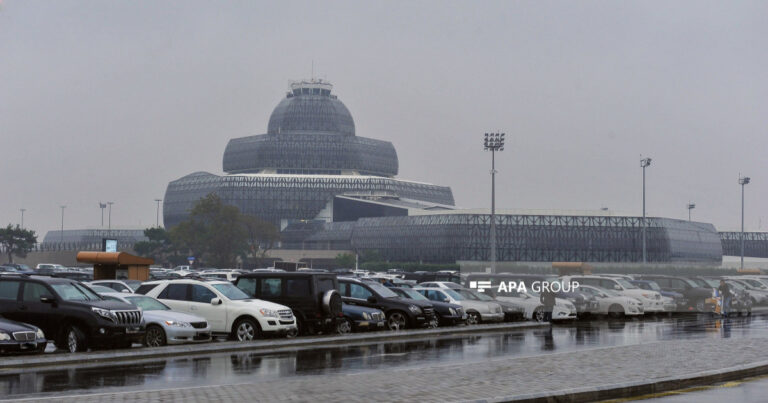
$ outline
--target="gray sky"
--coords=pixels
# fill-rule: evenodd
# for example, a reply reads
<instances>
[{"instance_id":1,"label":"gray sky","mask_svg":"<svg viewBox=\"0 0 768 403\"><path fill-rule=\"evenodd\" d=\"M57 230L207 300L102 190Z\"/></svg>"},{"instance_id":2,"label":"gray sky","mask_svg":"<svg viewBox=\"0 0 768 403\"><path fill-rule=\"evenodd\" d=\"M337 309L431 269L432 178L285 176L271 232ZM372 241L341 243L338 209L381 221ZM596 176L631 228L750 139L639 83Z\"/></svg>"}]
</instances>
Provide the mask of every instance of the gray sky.
<instances>
[{"instance_id":1,"label":"gray sky","mask_svg":"<svg viewBox=\"0 0 768 403\"><path fill-rule=\"evenodd\" d=\"M490 156L482 151L482 133L499 129L508 133L508 148L497 158L499 208L611 209L632 214L641 214L641 153L654 159L647 172L648 215L687 218L686 202L695 201L694 219L713 223L720 229L738 229L740 214L739 171L754 178L747 188L747 230L768 230L768 112L768 2L646 1L357 2L39 1L4 0L0 6L0 148L2 152L0 223L19 222L21 207L26 208L25 223L41 235L60 226L60 205L66 204L65 229L100 225L99 201L113 200L112 226L147 226L155 224L155 198L163 197L168 182L199 169L220 174L223 150L229 138L265 133L270 112L284 95L290 81L309 77L313 60L316 76L330 80L355 119L358 135L392 141L398 151L401 178L452 186L457 206L489 207Z\"/></svg>"}]
</instances>

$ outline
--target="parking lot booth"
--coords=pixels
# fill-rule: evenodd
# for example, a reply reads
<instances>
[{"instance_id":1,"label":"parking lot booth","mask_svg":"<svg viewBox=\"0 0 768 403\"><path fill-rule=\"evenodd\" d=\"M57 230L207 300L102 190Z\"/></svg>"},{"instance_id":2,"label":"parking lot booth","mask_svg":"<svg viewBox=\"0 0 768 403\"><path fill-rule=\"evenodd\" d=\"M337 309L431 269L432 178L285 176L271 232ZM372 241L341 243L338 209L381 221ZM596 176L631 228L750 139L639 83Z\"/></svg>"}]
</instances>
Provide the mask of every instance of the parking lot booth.
<instances>
[{"instance_id":1,"label":"parking lot booth","mask_svg":"<svg viewBox=\"0 0 768 403\"><path fill-rule=\"evenodd\" d=\"M149 280L149 266L155 263L153 259L136 256L123 252L98 252L82 251L77 253L77 261L80 263L88 263L94 265L94 269L93 280L126 279L144 281Z\"/></svg>"}]
</instances>

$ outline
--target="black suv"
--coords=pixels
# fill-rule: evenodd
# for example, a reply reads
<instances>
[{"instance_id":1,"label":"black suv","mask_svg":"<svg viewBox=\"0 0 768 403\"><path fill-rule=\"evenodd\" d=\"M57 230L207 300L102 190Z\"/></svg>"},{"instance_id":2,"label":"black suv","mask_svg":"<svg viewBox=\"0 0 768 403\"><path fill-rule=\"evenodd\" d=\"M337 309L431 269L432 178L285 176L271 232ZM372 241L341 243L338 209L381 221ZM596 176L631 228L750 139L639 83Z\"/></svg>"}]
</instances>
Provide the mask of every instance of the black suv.
<instances>
[{"instance_id":1,"label":"black suv","mask_svg":"<svg viewBox=\"0 0 768 403\"><path fill-rule=\"evenodd\" d=\"M683 308L687 309L692 308L699 312L710 312L715 308L711 303L707 303L707 299L712 297L712 288L701 287L695 282L687 278L663 275L636 275L635 278L639 280L647 280L656 282L663 291L672 291L682 294L684 298L683 303Z\"/></svg>"},{"instance_id":2,"label":"black suv","mask_svg":"<svg viewBox=\"0 0 768 403\"><path fill-rule=\"evenodd\" d=\"M421 307L411 301L402 298L388 288L378 283L363 281L352 278L338 278L339 289L344 303L354 305L376 308L385 312L388 328L395 330L411 327L431 326L437 321L433 307Z\"/></svg>"},{"instance_id":3,"label":"black suv","mask_svg":"<svg viewBox=\"0 0 768 403\"><path fill-rule=\"evenodd\" d=\"M128 347L134 342L140 342L144 334L144 324L142 312L132 305L116 301L105 300L85 286L76 281L59 278L19 275L1 275L0 280L0 316L11 320L29 323L42 329L45 335L54 341L57 347L72 352L83 351L89 347L100 345Z\"/></svg>"},{"instance_id":4,"label":"black suv","mask_svg":"<svg viewBox=\"0 0 768 403\"><path fill-rule=\"evenodd\" d=\"M233 282L236 286L248 294L256 298L276 303L290 307L297 319L298 331L302 334L308 334L336 332L346 333L350 329L339 329L338 326L347 326L347 322L343 321L342 304L342 299L337 290L338 284L336 275L332 273L314 272L260 272L242 274Z\"/></svg>"}]
</instances>

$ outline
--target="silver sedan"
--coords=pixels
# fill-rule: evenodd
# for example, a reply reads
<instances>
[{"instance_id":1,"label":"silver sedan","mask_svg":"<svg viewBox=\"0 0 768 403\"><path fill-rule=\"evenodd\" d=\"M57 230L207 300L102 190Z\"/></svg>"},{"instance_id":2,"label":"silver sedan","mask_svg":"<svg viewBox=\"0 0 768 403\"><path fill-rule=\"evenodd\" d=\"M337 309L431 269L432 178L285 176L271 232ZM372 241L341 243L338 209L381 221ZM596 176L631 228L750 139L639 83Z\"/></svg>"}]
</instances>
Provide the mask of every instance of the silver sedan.
<instances>
[{"instance_id":1,"label":"silver sedan","mask_svg":"<svg viewBox=\"0 0 768 403\"><path fill-rule=\"evenodd\" d=\"M204 318L190 314L174 311L164 304L154 298L144 295L113 292L99 294L105 298L130 303L142 309L146 327L146 332L144 342L146 346L154 347L169 344L198 343L211 341L211 327Z\"/></svg>"}]
</instances>

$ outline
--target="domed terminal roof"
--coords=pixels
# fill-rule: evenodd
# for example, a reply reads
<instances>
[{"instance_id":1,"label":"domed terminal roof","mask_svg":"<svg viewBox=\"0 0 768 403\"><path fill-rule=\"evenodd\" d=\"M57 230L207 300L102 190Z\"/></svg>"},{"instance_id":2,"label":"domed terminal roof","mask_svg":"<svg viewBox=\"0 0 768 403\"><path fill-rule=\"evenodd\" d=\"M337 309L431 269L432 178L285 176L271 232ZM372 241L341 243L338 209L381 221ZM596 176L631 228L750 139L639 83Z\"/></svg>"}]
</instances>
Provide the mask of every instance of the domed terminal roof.
<instances>
[{"instance_id":1,"label":"domed terminal roof","mask_svg":"<svg viewBox=\"0 0 768 403\"><path fill-rule=\"evenodd\" d=\"M293 83L285 98L274 109L269 120L267 133L271 134L316 132L349 135L355 135L355 128L353 119L348 109L336 96L331 94L332 85L322 80L307 80Z\"/></svg>"},{"instance_id":2,"label":"domed terminal roof","mask_svg":"<svg viewBox=\"0 0 768 403\"><path fill-rule=\"evenodd\" d=\"M295 82L286 96L277 106L270 117L267 134L231 139L226 148L223 159L223 170L231 174L254 173L301 174L322 174L329 175L354 174L392 177L398 173L398 159L394 147L390 142L356 136L353 118L343 103L331 94L332 84L319 80Z\"/></svg>"}]
</instances>

